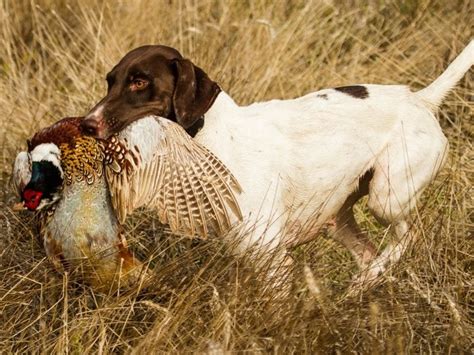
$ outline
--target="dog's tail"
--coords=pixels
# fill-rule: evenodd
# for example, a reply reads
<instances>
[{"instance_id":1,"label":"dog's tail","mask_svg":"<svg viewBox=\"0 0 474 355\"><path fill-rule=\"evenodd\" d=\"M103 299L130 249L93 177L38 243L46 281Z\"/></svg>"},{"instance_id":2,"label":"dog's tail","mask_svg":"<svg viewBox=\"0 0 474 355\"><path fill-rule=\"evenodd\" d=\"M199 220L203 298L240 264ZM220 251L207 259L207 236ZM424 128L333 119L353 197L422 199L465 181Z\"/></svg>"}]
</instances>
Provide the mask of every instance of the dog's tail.
<instances>
[{"instance_id":1,"label":"dog's tail","mask_svg":"<svg viewBox=\"0 0 474 355\"><path fill-rule=\"evenodd\" d=\"M467 46L438 78L427 87L417 92L416 93L433 112L435 112L443 100L443 99L449 92L466 73L474 63L474 40L472 40Z\"/></svg>"}]
</instances>

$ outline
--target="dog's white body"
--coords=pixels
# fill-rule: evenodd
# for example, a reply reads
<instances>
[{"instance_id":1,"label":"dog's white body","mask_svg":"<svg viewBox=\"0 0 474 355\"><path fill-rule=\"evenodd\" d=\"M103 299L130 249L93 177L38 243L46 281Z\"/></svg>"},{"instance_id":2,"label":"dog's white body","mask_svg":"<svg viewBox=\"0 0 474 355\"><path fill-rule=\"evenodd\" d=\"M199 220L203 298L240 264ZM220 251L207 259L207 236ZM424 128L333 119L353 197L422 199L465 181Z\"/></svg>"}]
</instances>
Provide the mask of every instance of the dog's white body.
<instances>
[{"instance_id":1,"label":"dog's white body","mask_svg":"<svg viewBox=\"0 0 474 355\"><path fill-rule=\"evenodd\" d=\"M292 211L300 219L305 220L319 210L318 226L323 224L337 212L349 194L358 187L359 177L373 167L377 173L374 180L391 178L391 185L395 188L402 205L389 213L392 221L412 195L408 189L412 184L422 188L438 170L447 147L447 141L431 111L406 87L365 85L370 93L368 99L358 99L332 89L327 89L293 100L259 103L243 108L237 106L225 93L221 93L205 120L206 126L195 138L218 155L238 179L244 191L240 198L241 208L248 217L262 206L265 211L269 205L279 215ZM388 159L391 164L391 172L383 171ZM327 99L319 98L319 94L327 95ZM408 174L412 176L411 181L406 178ZM419 169L425 172L419 176ZM371 203L376 208L374 199ZM389 196L378 196L385 199ZM303 209L296 213L297 208Z\"/></svg>"},{"instance_id":2,"label":"dog's white body","mask_svg":"<svg viewBox=\"0 0 474 355\"><path fill-rule=\"evenodd\" d=\"M361 267L372 263L373 274L379 273L390 259L397 260L405 248L398 245L402 236L408 234L407 218L419 195L443 165L449 145L434 114L442 99L474 63L474 41L463 52L435 82L421 91L413 92L406 86L364 85L367 97L356 96L334 89L326 89L292 100L276 100L239 107L226 93L221 92L205 116L205 125L195 138L219 157L235 175L243 189L239 202L246 222L256 226L252 234L248 232L243 247L259 242L272 249L282 242L292 245L315 236L317 230L334 217L338 223L349 220L349 228L337 224L337 230L341 231L339 240L350 248ZM375 259L375 251L352 225L347 206L340 211L348 197L358 189L360 178L369 172L371 178L368 187L368 206L375 217L383 223L394 227L399 240ZM369 256L363 255L369 249Z\"/></svg>"}]
</instances>

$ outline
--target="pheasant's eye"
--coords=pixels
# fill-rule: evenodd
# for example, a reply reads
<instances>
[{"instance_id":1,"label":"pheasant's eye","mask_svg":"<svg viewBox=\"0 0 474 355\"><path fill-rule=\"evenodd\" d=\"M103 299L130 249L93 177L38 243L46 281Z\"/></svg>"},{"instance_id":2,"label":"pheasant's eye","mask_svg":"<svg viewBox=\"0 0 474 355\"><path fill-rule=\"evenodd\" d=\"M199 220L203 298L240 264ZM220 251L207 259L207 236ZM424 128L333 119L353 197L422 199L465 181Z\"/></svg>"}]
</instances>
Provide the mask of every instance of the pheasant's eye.
<instances>
[{"instance_id":1,"label":"pheasant's eye","mask_svg":"<svg viewBox=\"0 0 474 355\"><path fill-rule=\"evenodd\" d=\"M131 80L130 87L131 91L139 91L144 89L149 85L149 81L145 79L141 78L134 78Z\"/></svg>"}]
</instances>

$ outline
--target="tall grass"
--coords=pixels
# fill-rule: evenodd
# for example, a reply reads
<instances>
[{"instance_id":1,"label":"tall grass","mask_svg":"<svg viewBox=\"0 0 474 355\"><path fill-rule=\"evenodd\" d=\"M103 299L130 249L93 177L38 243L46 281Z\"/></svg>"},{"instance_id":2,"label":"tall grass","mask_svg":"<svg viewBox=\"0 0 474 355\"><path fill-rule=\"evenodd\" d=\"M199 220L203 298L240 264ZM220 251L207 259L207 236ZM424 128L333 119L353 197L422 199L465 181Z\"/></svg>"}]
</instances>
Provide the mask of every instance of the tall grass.
<instances>
[{"instance_id":1,"label":"tall grass","mask_svg":"<svg viewBox=\"0 0 474 355\"><path fill-rule=\"evenodd\" d=\"M265 1L182 1L119 1L5 0L0 2L0 131L2 150L1 166L0 241L0 352L162 352L198 351L216 353L239 351L288 353L293 352L338 353L473 352L472 338L474 331L472 209L473 140L473 74L468 73L454 93L450 94L437 116L450 142L450 161L425 194L415 215L416 243L379 286L353 299L344 294L356 267L347 251L323 235L295 252L294 285L287 299L274 299L278 290L263 288L251 259L234 256L223 240L193 241L168 234L150 214L138 213L125 227L137 253L152 260L156 271L155 279L144 290L112 295L98 294L53 271L39 242L32 216L14 214L9 207L15 197L9 186L10 167L16 153L35 130L65 116L83 114L105 93L105 73L130 49L143 44L160 43L175 47L201 67L241 104L273 98L292 98L320 88L355 83L403 83L417 90L433 80L473 37L474 4L470 1ZM377 244L386 231L364 213L363 201L357 215Z\"/></svg>"}]
</instances>

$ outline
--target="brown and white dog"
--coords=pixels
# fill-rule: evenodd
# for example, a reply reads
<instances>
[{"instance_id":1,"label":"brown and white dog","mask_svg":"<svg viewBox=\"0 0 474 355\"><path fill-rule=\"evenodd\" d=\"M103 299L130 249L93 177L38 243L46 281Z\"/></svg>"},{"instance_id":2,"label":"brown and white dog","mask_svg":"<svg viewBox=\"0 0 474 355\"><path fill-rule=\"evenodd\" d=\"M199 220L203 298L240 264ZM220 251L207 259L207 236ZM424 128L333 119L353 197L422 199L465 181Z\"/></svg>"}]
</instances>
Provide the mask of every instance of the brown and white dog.
<instances>
[{"instance_id":1,"label":"brown and white dog","mask_svg":"<svg viewBox=\"0 0 474 355\"><path fill-rule=\"evenodd\" d=\"M444 97L474 64L474 42L472 41L437 80L422 90L413 93L407 86L389 85L358 85L321 90L293 100L274 100L241 107L200 69L174 49L163 46L144 46L130 52L107 74L108 94L92 109L82 124L83 131L102 139L122 129L130 123L148 115L159 115L178 122L198 141L220 158L237 178L243 190L238 199L245 221L255 226L244 238L241 249L257 245L266 252L280 245L288 248L316 237L319 228L332 219L336 221L334 237L349 249L361 269L365 269L363 280L372 280L400 257L413 237L409 227L409 214L421 193L443 165L449 145L435 116L437 109ZM395 238L378 256L376 248L359 228L353 216L353 205L363 195L368 195L368 209L382 223L393 228Z\"/></svg>"}]
</instances>

